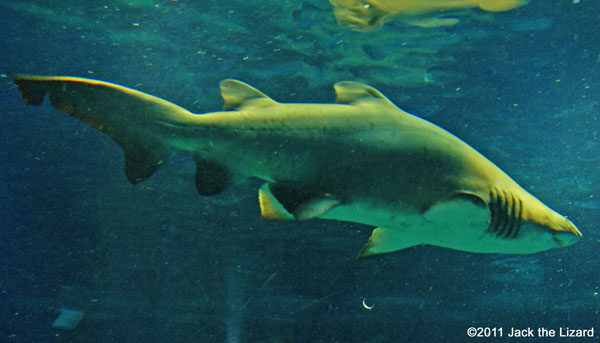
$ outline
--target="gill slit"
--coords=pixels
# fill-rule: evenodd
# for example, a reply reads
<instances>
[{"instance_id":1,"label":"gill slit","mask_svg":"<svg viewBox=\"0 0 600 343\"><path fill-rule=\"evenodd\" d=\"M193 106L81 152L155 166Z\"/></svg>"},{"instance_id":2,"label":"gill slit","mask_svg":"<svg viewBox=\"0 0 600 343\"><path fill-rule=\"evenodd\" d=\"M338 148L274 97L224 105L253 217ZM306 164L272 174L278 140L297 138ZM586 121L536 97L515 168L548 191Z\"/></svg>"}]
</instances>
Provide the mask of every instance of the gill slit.
<instances>
[{"instance_id":1,"label":"gill slit","mask_svg":"<svg viewBox=\"0 0 600 343\"><path fill-rule=\"evenodd\" d=\"M509 238L515 238L519 235L522 219L522 202L520 198L515 197L512 193L508 193L504 191L499 191L493 188L490 192L490 213L491 218L488 231L496 235L496 237Z\"/></svg>"}]
</instances>

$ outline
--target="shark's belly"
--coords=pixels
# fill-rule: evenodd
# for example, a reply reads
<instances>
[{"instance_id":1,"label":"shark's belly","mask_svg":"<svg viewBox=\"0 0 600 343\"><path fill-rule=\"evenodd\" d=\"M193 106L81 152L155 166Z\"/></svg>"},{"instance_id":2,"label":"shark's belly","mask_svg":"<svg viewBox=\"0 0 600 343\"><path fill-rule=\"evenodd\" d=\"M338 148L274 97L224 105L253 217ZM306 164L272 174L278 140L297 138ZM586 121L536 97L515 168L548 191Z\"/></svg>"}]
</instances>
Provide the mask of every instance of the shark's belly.
<instances>
[{"instance_id":1,"label":"shark's belly","mask_svg":"<svg viewBox=\"0 0 600 343\"><path fill-rule=\"evenodd\" d=\"M378 248L383 249L387 252L395 251L418 245L425 244L458 250L477 253L504 253L525 254L543 251L556 246L556 240L567 238L568 234L552 233L532 226L528 223L523 223L520 236L513 238L500 237L495 233L489 231L489 210L465 200L456 200L437 205L423 214L404 208L388 208L374 205L368 202L357 202L336 207L319 218L359 223L377 227L386 232L386 241L381 243Z\"/></svg>"}]
</instances>

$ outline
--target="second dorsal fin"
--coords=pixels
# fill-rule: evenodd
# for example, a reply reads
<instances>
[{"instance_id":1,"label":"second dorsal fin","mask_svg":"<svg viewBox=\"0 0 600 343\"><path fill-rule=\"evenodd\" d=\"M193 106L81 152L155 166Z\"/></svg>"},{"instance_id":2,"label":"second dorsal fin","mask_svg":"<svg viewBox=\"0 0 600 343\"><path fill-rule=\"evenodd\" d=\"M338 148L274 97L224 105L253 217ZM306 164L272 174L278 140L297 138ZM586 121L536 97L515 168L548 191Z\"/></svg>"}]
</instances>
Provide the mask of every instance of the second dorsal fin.
<instances>
[{"instance_id":1,"label":"second dorsal fin","mask_svg":"<svg viewBox=\"0 0 600 343\"><path fill-rule=\"evenodd\" d=\"M224 107L225 110L229 110L238 109L249 104L247 103L252 100L259 100L251 102L254 105L263 105L275 103L275 101L257 89L241 81L231 79L228 79L221 81L220 86L221 95L225 102Z\"/></svg>"}]
</instances>

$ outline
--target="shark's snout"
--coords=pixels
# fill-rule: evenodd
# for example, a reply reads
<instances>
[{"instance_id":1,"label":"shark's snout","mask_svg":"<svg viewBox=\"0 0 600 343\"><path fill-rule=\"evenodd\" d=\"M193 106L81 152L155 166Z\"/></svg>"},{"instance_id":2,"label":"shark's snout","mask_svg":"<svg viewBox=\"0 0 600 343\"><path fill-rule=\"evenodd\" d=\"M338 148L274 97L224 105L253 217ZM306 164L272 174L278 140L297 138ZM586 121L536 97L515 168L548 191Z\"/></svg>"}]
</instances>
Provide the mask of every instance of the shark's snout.
<instances>
[{"instance_id":1,"label":"shark's snout","mask_svg":"<svg viewBox=\"0 0 600 343\"><path fill-rule=\"evenodd\" d=\"M577 235L567 232L554 232L552 238L554 242L555 242L557 247L563 247L571 245L576 243L580 240L581 236L582 235Z\"/></svg>"},{"instance_id":2,"label":"shark's snout","mask_svg":"<svg viewBox=\"0 0 600 343\"><path fill-rule=\"evenodd\" d=\"M565 215L564 220L564 222L563 227L564 231L571 233L576 236L578 237L582 237L582 235L578 228L577 228L573 222L571 222Z\"/></svg>"},{"instance_id":3,"label":"shark's snout","mask_svg":"<svg viewBox=\"0 0 600 343\"><path fill-rule=\"evenodd\" d=\"M550 231L552 239L557 247L561 247L571 245L579 241L582 235L578 228L568 218L564 216L560 216L556 221L557 221L556 225L551 226L549 231Z\"/></svg>"}]
</instances>

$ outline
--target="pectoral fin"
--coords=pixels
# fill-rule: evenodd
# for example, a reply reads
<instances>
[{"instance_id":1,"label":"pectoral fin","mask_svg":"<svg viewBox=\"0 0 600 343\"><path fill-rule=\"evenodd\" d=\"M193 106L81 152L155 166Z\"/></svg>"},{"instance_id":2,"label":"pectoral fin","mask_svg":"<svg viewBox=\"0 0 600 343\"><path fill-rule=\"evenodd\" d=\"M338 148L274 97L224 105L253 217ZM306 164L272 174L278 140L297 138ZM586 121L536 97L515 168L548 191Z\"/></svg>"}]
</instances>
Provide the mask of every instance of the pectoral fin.
<instances>
[{"instance_id":1,"label":"pectoral fin","mask_svg":"<svg viewBox=\"0 0 600 343\"><path fill-rule=\"evenodd\" d=\"M484 234L490 222L490 211L485 199L476 193L470 191L462 190L453 193L444 199L438 202L426 211L423 215L424 219L429 223L435 223L435 226L444 228L444 232L439 233L439 235L444 235L448 232L459 232L469 228L480 228L474 232L480 235Z\"/></svg>"},{"instance_id":2,"label":"pectoral fin","mask_svg":"<svg viewBox=\"0 0 600 343\"><path fill-rule=\"evenodd\" d=\"M367 243L360 249L358 256L359 259L385 253L397 251L425 243L423 242L414 240L410 235L405 235L399 230L392 230L381 227L374 229Z\"/></svg>"},{"instance_id":3,"label":"pectoral fin","mask_svg":"<svg viewBox=\"0 0 600 343\"><path fill-rule=\"evenodd\" d=\"M476 193L464 190L455 192L425 210L422 215L424 220L420 224L409 227L389 228L378 228L374 229L368 241L359 253L358 258L397 251L421 244L436 244L437 239L446 235L451 235L468 227L482 228L481 234L484 234L490 218L489 211L484 199Z\"/></svg>"}]
</instances>

